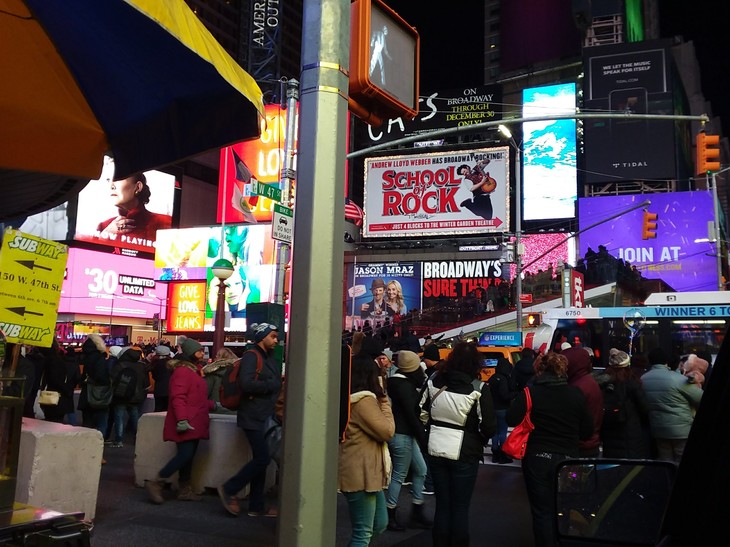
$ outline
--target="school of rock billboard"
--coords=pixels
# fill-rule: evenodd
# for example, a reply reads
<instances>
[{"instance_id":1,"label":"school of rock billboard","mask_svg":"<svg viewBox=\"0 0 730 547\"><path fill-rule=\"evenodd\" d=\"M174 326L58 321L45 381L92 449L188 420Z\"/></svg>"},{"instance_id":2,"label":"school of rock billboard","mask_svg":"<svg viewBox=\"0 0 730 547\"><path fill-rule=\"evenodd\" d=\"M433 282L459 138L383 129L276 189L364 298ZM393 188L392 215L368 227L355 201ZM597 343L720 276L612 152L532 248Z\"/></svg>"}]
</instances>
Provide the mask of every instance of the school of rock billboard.
<instances>
[{"instance_id":1,"label":"school of rock billboard","mask_svg":"<svg viewBox=\"0 0 730 547\"><path fill-rule=\"evenodd\" d=\"M505 232L509 226L509 147L498 147L425 154L371 158L365 160L364 227L363 236L368 237L391 237L468 234Z\"/></svg>"},{"instance_id":2,"label":"school of rock billboard","mask_svg":"<svg viewBox=\"0 0 730 547\"><path fill-rule=\"evenodd\" d=\"M362 263L348 264L346 268L345 328L362 326L367 319L375 327L387 323L396 323L407 314L416 313L427 307L448 302L456 302L479 289L498 284L507 273L500 260L488 259L378 263Z\"/></svg>"},{"instance_id":3,"label":"school of rock billboard","mask_svg":"<svg viewBox=\"0 0 730 547\"><path fill-rule=\"evenodd\" d=\"M676 291L711 291L717 288L717 264L713 243L708 242L708 222L714 219L712 194L707 191L696 191L584 198L578 200L580 229L598 222L647 199L652 203L645 208L632 211L583 232L580 236L580 255L584 257L589 247L597 253L599 246L604 246L610 255L636 266L645 278L661 279Z\"/></svg>"}]
</instances>

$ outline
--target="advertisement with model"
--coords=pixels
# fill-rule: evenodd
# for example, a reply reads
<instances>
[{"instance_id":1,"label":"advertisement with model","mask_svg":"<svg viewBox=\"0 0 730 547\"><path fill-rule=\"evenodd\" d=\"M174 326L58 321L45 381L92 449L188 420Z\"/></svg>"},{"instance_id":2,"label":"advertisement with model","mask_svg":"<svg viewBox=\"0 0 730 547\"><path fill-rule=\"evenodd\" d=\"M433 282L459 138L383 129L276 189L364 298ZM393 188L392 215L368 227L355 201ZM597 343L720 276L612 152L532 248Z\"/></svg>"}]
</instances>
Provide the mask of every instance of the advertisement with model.
<instances>
[{"instance_id":1,"label":"advertisement with model","mask_svg":"<svg viewBox=\"0 0 730 547\"><path fill-rule=\"evenodd\" d=\"M369 158L365 160L364 237L391 237L488 233L500 233L509 229L509 147L498 147L416 155Z\"/></svg>"}]
</instances>

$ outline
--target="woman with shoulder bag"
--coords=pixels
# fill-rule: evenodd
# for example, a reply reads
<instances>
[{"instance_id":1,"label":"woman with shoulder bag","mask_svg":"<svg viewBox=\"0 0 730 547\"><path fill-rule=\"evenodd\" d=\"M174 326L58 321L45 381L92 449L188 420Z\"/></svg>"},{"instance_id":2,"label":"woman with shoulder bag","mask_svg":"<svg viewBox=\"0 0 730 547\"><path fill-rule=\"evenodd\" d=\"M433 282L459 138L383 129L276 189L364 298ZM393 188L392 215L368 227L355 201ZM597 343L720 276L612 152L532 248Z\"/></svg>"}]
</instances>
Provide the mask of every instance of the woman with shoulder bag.
<instances>
[{"instance_id":1,"label":"woman with shoulder bag","mask_svg":"<svg viewBox=\"0 0 730 547\"><path fill-rule=\"evenodd\" d=\"M488 385L477 380L484 360L474 344L459 342L454 347L439 371L430 377L420 403L422 420L428 427L428 463L433 482L436 506L432 534L434 547L454 545L469 546L469 507L485 445L496 431L496 418L491 394Z\"/></svg>"},{"instance_id":2,"label":"woman with shoulder bag","mask_svg":"<svg viewBox=\"0 0 730 547\"><path fill-rule=\"evenodd\" d=\"M532 403L530 415L534 428L530 434L522 464L522 470L532 514L535 543L536 547L557 546L554 525L555 508L554 487L554 476L557 465L568 457L579 457L578 440L589 438L593 432L593 419L587 407L585 398L578 387L568 385L567 376L568 362L565 356L552 352L535 359L535 376L533 384L528 388ZM521 423L527 411L526 393L522 391L513 399L506 413L507 425L513 427Z\"/></svg>"}]
</instances>

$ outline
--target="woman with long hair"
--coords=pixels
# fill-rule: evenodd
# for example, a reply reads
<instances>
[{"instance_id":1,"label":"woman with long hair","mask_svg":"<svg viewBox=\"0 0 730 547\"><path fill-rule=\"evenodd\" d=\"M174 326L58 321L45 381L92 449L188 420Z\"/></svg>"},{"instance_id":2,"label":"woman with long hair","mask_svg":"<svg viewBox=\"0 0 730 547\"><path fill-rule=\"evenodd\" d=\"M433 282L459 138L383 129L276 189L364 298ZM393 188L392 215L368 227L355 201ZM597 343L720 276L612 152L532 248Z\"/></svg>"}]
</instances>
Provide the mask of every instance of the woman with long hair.
<instances>
[{"instance_id":1,"label":"woman with long hair","mask_svg":"<svg viewBox=\"0 0 730 547\"><path fill-rule=\"evenodd\" d=\"M554 478L557 464L570 457L579 457L579 440L587 439L593 434L593 418L587 407L586 400L579 387L568 385L568 362L565 356L550 351L535 360L535 378L529 389L532 405L530 416L535 428L531 433L526 448L526 454L522 462L522 470L532 514L534 539L536 547L557 546L554 525L555 509ZM507 426L515 427L524 419L527 408L524 390L513 399L506 413Z\"/></svg>"},{"instance_id":2,"label":"woman with long hair","mask_svg":"<svg viewBox=\"0 0 730 547\"><path fill-rule=\"evenodd\" d=\"M387 443L394 435L395 425L390 405L379 379L379 368L374 359L363 354L351 358L350 414L344 437L339 447L338 487L347 500L352 528L349 547L364 547L370 544L371 539L384 531L388 523L384 489L388 487L390 476L390 456Z\"/></svg>"},{"instance_id":3,"label":"woman with long hair","mask_svg":"<svg viewBox=\"0 0 730 547\"><path fill-rule=\"evenodd\" d=\"M402 316L408 314L403 295L402 286L400 282L396 280L391 280L386 285L386 310L389 316L397 315Z\"/></svg>"},{"instance_id":4,"label":"woman with long hair","mask_svg":"<svg viewBox=\"0 0 730 547\"><path fill-rule=\"evenodd\" d=\"M467 546L469 542L469 507L485 445L496 431L496 417L489 385L477 380L484 360L474 344L460 341L454 347L439 371L430 377L420 403L422 421L428 425L427 451L429 456L428 464L434 487L436 505L432 533L434 547L453 545Z\"/></svg>"}]
</instances>

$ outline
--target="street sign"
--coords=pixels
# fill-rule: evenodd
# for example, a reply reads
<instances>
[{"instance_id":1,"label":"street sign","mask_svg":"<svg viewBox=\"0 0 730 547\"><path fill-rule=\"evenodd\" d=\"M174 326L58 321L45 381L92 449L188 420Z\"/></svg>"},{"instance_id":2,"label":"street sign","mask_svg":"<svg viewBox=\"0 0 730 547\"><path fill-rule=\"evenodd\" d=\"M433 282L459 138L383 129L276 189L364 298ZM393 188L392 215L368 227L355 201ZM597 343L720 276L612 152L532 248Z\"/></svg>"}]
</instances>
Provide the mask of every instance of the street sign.
<instances>
[{"instance_id":1,"label":"street sign","mask_svg":"<svg viewBox=\"0 0 730 547\"><path fill-rule=\"evenodd\" d=\"M26 234L8 227L4 233L0 255L0 328L5 334L8 342L19 343L42 347L50 347L54 338L57 313L68 253L67 245Z\"/></svg>"},{"instance_id":2,"label":"street sign","mask_svg":"<svg viewBox=\"0 0 730 547\"><path fill-rule=\"evenodd\" d=\"M526 303L530 305L533 301L533 295L529 293L524 293L520 295L520 302L524 304Z\"/></svg>"},{"instance_id":3,"label":"street sign","mask_svg":"<svg viewBox=\"0 0 730 547\"><path fill-rule=\"evenodd\" d=\"M272 220L272 238L286 243L291 244L293 235L293 209L278 204L274 204L274 208Z\"/></svg>"},{"instance_id":4,"label":"street sign","mask_svg":"<svg viewBox=\"0 0 730 547\"><path fill-rule=\"evenodd\" d=\"M252 178L252 190L255 195L259 195L275 201L281 201L281 190L272 185L263 183Z\"/></svg>"}]
</instances>

